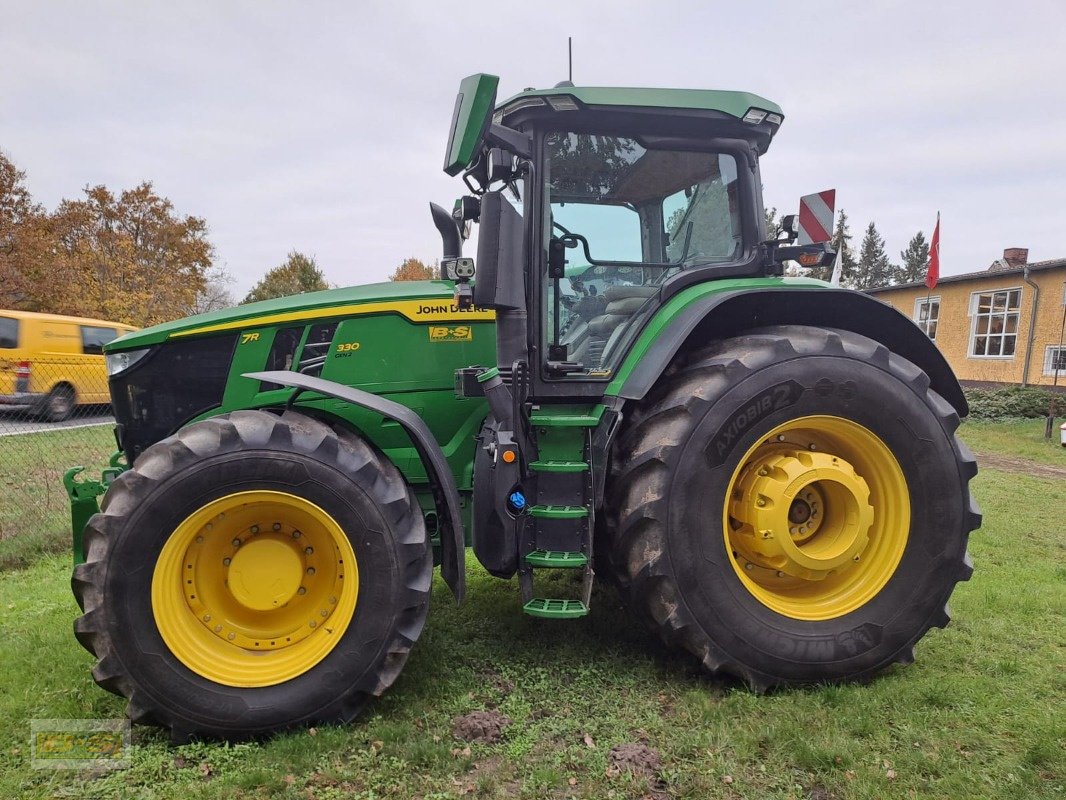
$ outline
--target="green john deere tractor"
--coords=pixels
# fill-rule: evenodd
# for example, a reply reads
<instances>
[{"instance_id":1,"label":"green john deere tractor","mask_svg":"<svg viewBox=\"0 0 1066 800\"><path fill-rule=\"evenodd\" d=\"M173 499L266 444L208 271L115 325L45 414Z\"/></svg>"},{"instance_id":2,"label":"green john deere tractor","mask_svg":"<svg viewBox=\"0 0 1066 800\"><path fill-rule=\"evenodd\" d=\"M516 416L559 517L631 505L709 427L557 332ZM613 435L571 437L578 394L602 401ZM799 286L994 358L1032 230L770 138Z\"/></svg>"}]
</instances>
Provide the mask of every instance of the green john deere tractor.
<instances>
[{"instance_id":1,"label":"green john deere tractor","mask_svg":"<svg viewBox=\"0 0 1066 800\"><path fill-rule=\"evenodd\" d=\"M516 580L525 614L560 621L588 615L595 571L617 585L635 615L711 673L733 676L757 690L868 678L894 662L910 662L918 639L948 622L947 597L972 571L965 545L981 519L968 489L976 461L953 434L967 405L948 364L918 327L885 304L811 279L782 277L784 261L825 265L833 256L825 244L797 244L790 220L779 238L767 238L759 165L782 121L782 110L764 98L740 92L573 87L529 90L497 105L495 76L476 75L462 81L444 165L471 190L450 211L430 206L444 245L445 280L345 288L242 306L133 332L106 347L121 459L98 481L67 480L73 503L78 640L99 659L92 676L102 687L128 698L130 718L166 726L178 740L194 735L240 738L316 722L349 721L396 679L425 622L434 564L458 600L463 598L466 545L492 576ZM546 571L570 574L565 597L544 593ZM480 224L476 261L461 254L474 222Z\"/></svg>"}]
</instances>

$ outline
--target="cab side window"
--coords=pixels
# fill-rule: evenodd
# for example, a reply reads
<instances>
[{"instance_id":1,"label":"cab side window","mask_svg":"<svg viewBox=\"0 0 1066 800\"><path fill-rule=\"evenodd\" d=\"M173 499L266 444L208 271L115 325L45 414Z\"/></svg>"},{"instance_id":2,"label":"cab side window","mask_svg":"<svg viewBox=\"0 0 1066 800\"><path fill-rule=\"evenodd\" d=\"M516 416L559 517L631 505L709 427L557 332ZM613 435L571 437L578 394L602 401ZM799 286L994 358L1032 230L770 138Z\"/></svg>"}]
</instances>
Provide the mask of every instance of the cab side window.
<instances>
[{"instance_id":1,"label":"cab side window","mask_svg":"<svg viewBox=\"0 0 1066 800\"><path fill-rule=\"evenodd\" d=\"M89 326L82 325L80 327L83 351L86 354L102 354L104 345L116 339L118 335L116 330L112 328Z\"/></svg>"}]
</instances>

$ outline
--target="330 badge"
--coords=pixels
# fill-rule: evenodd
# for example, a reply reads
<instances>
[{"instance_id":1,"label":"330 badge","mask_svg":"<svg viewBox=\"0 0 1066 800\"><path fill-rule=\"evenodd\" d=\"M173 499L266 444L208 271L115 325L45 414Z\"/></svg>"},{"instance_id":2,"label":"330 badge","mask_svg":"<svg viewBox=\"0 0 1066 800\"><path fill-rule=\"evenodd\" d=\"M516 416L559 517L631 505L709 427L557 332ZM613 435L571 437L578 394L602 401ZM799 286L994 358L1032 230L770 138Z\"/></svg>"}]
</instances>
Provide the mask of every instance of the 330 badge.
<instances>
[{"instance_id":1,"label":"330 badge","mask_svg":"<svg viewBox=\"0 0 1066 800\"><path fill-rule=\"evenodd\" d=\"M456 326L429 326L429 339L433 342L463 342L472 341L473 335L472 327L468 325L458 325Z\"/></svg>"}]
</instances>

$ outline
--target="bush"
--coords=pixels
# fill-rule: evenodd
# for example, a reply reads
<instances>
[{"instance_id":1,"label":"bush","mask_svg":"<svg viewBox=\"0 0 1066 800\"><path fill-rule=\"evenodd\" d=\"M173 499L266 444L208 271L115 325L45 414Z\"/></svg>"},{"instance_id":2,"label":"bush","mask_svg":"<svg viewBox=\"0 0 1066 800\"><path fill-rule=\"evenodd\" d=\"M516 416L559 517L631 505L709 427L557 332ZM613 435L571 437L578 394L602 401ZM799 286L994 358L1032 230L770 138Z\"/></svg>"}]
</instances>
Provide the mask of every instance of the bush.
<instances>
[{"instance_id":1,"label":"bush","mask_svg":"<svg viewBox=\"0 0 1066 800\"><path fill-rule=\"evenodd\" d=\"M975 388L964 390L970 407L970 417L976 419L1034 418L1042 418L1046 416L1053 400L1058 413L1066 409L1066 396L1036 387L1011 386L1002 388L988 389Z\"/></svg>"}]
</instances>

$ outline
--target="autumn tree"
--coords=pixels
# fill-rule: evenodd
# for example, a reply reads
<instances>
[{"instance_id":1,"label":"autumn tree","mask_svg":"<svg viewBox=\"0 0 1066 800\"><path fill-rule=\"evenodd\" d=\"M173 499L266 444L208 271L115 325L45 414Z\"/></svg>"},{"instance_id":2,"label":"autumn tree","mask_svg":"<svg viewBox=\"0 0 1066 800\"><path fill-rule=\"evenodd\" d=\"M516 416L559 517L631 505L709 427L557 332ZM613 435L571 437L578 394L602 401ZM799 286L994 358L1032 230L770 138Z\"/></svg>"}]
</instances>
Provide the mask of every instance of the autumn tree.
<instances>
[{"instance_id":1,"label":"autumn tree","mask_svg":"<svg viewBox=\"0 0 1066 800\"><path fill-rule=\"evenodd\" d=\"M925 276L929 259L930 246L922 231L918 231L910 240L906 249L900 253L901 257L901 263L895 275L896 283L908 283L922 281Z\"/></svg>"},{"instance_id":2,"label":"autumn tree","mask_svg":"<svg viewBox=\"0 0 1066 800\"><path fill-rule=\"evenodd\" d=\"M35 289L45 278L45 268L51 249L44 209L34 201L25 184L25 174L0 150L0 307L39 311Z\"/></svg>"},{"instance_id":3,"label":"autumn tree","mask_svg":"<svg viewBox=\"0 0 1066 800\"><path fill-rule=\"evenodd\" d=\"M412 281L431 280L437 277L435 269L427 265L417 258L411 257L405 259L390 276L389 280L394 281Z\"/></svg>"},{"instance_id":4,"label":"autumn tree","mask_svg":"<svg viewBox=\"0 0 1066 800\"><path fill-rule=\"evenodd\" d=\"M323 290L331 288L314 259L294 250L289 253L285 262L267 272L264 276L242 300L242 304L310 292Z\"/></svg>"}]
</instances>

